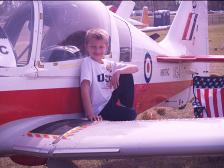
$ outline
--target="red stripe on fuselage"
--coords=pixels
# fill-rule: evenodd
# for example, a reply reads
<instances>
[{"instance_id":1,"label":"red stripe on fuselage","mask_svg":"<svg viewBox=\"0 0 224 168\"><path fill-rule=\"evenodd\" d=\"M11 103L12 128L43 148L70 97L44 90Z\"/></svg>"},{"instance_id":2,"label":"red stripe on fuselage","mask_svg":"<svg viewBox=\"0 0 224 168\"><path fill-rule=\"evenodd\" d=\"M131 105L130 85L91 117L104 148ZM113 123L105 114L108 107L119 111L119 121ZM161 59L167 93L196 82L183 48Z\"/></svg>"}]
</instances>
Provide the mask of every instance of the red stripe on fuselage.
<instances>
[{"instance_id":1,"label":"red stripe on fuselage","mask_svg":"<svg viewBox=\"0 0 224 168\"><path fill-rule=\"evenodd\" d=\"M189 81L183 81L169 82L161 83L143 84L135 85L135 102L134 104L137 112L140 113L162 102L179 93L188 87L192 85L192 80L187 80Z\"/></svg>"},{"instance_id":2,"label":"red stripe on fuselage","mask_svg":"<svg viewBox=\"0 0 224 168\"><path fill-rule=\"evenodd\" d=\"M0 91L0 124L2 124L19 119L25 118L45 115L64 114L79 113L83 111L81 103L80 88L58 88L54 89L48 89L26 90ZM192 85L192 81L191 80L187 81L169 82L163 83L143 84L139 84L135 85L135 100L134 104L137 112L140 113L161 102L169 98L182 91L188 87Z\"/></svg>"},{"instance_id":3,"label":"red stripe on fuselage","mask_svg":"<svg viewBox=\"0 0 224 168\"><path fill-rule=\"evenodd\" d=\"M56 89L46 89L28 90L0 91L0 124L19 119L30 117L45 115L62 114L66 114L77 113L83 111L82 109L80 97L80 88L58 88Z\"/></svg>"}]
</instances>

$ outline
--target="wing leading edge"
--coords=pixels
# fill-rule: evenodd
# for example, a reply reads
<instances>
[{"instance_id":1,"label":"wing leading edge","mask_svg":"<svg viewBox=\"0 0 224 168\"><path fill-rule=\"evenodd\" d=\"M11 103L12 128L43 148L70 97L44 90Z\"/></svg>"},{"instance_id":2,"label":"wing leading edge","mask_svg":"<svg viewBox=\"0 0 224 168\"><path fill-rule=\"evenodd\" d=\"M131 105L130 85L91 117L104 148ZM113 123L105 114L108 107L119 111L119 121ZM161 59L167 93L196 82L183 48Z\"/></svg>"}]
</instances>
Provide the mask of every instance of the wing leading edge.
<instances>
[{"instance_id":1,"label":"wing leading edge","mask_svg":"<svg viewBox=\"0 0 224 168\"><path fill-rule=\"evenodd\" d=\"M85 158L107 158L127 156L166 155L181 155L204 154L224 154L224 119L218 118L220 119L186 119L170 120L148 121L137 121L115 122L111 122L107 121L90 123L82 122L81 126L75 126L70 129L68 129L56 137L55 137L48 131L51 129L41 129L29 132L25 134L15 141L12 149L13 153L29 155L41 157L66 158L76 159ZM77 120L70 120L68 123L69 126L73 122L77 122ZM61 127L66 127L66 124Z\"/></svg>"}]
</instances>

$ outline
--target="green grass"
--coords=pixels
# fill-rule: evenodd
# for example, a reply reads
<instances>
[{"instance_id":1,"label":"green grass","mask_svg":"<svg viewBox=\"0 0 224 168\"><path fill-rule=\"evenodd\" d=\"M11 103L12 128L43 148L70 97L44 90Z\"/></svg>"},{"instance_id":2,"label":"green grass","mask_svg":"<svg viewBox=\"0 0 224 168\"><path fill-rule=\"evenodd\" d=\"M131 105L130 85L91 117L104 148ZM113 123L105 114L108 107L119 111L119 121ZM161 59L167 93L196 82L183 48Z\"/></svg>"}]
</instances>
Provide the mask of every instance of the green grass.
<instances>
[{"instance_id":1,"label":"green grass","mask_svg":"<svg viewBox=\"0 0 224 168\"><path fill-rule=\"evenodd\" d=\"M224 24L219 24L221 25L210 25L209 28L209 53L212 55L224 55Z\"/></svg>"}]
</instances>

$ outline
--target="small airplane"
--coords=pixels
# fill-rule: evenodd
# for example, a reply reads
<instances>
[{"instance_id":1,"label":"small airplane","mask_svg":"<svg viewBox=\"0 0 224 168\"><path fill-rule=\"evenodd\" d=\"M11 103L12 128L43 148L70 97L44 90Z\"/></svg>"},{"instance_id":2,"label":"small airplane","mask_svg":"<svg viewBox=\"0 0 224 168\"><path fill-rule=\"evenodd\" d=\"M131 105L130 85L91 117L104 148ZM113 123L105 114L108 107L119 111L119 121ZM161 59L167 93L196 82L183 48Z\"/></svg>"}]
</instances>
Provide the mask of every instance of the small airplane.
<instances>
[{"instance_id":1,"label":"small airplane","mask_svg":"<svg viewBox=\"0 0 224 168\"><path fill-rule=\"evenodd\" d=\"M138 21L134 19L130 18L131 14L133 11L135 4L135 2L133 1L122 1L117 9L116 8L115 6L111 5L107 6L108 9L120 16L136 27L140 29L141 31L145 32L145 33L158 31L163 30L168 30L170 26L171 25L161 26L149 26L150 20L149 15L149 11L147 6L144 6L143 9L141 20L142 21Z\"/></svg>"},{"instance_id":2,"label":"small airplane","mask_svg":"<svg viewBox=\"0 0 224 168\"><path fill-rule=\"evenodd\" d=\"M80 76L80 66L85 55L84 42L85 33L89 28L99 27L108 31L111 37L109 50L106 56L107 60L121 61L138 65L139 71L133 75L135 83L135 109L139 113L158 105L183 108L192 96L192 75L196 74L209 76L209 62L218 61L224 61L224 56L217 56L213 57L208 55L208 32L207 1L182 1L166 37L158 43L117 14L109 11L101 1L17 1L10 11L0 6L2 10L0 24L0 157L9 157L17 163L25 165L38 165L45 164L49 167L72 167L72 159L117 158L133 156L184 155L208 154L209 155L224 155L224 118L186 119L143 121L139 120L116 122L105 121L99 122L89 122L84 116L80 94L79 80Z\"/></svg>"}]
</instances>

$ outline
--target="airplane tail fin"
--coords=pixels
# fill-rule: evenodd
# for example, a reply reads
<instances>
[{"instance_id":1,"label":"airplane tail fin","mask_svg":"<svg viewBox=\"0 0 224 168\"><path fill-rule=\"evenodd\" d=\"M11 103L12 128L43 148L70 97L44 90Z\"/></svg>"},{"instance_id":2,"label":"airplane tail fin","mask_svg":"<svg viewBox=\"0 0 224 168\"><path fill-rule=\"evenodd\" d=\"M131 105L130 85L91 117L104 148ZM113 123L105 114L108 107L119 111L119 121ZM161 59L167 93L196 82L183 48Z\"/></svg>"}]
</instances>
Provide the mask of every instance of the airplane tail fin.
<instances>
[{"instance_id":1,"label":"airplane tail fin","mask_svg":"<svg viewBox=\"0 0 224 168\"><path fill-rule=\"evenodd\" d=\"M143 8L142 19L141 20L143 24L149 26L150 21L149 16L149 11L147 6L144 6Z\"/></svg>"},{"instance_id":2,"label":"airplane tail fin","mask_svg":"<svg viewBox=\"0 0 224 168\"><path fill-rule=\"evenodd\" d=\"M175 17L166 37L165 37L163 41L160 42L160 45L166 49L173 55L208 55L208 18L207 1L196 1L192 0L194 1L182 1L179 7Z\"/></svg>"},{"instance_id":3,"label":"airplane tail fin","mask_svg":"<svg viewBox=\"0 0 224 168\"><path fill-rule=\"evenodd\" d=\"M121 1L121 2L116 12L116 14L117 14L125 19L129 18L134 8L135 4L135 2L133 1Z\"/></svg>"}]
</instances>

